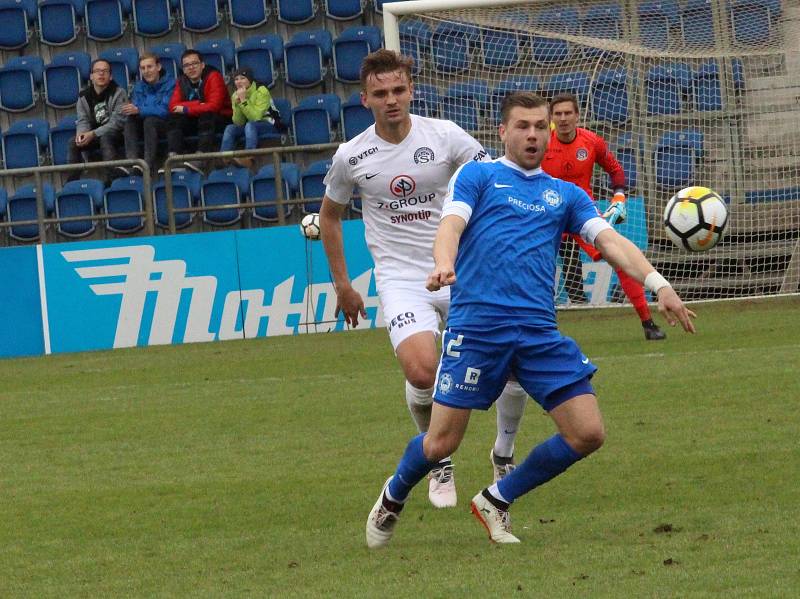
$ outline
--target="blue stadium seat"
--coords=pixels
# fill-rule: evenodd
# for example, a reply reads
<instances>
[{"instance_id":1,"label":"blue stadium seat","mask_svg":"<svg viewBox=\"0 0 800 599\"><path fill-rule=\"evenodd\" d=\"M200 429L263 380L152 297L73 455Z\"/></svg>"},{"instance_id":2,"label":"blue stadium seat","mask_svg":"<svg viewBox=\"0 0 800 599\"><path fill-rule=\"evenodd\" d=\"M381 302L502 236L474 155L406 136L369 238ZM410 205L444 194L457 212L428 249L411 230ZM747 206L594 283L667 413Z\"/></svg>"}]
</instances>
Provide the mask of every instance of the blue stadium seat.
<instances>
[{"instance_id":1,"label":"blue stadium seat","mask_svg":"<svg viewBox=\"0 0 800 599\"><path fill-rule=\"evenodd\" d=\"M4 23L0 31L0 50L13 50L22 48L28 44L34 29L37 12L36 0L0 0L0 22Z\"/></svg>"},{"instance_id":2,"label":"blue stadium seat","mask_svg":"<svg viewBox=\"0 0 800 599\"><path fill-rule=\"evenodd\" d=\"M592 83L591 102L592 115L594 119L615 123L625 122L629 117L627 83L627 71L623 68L602 70Z\"/></svg>"},{"instance_id":3,"label":"blue stadium seat","mask_svg":"<svg viewBox=\"0 0 800 599\"><path fill-rule=\"evenodd\" d=\"M107 215L119 214L133 212L140 212L144 210L144 190L142 178L137 176L123 177L114 179L109 187L105 191L103 198L104 210ZM144 218L140 216L120 216L106 220L106 229L116 233L131 233L141 230L144 225Z\"/></svg>"},{"instance_id":4,"label":"blue stadium seat","mask_svg":"<svg viewBox=\"0 0 800 599\"><path fill-rule=\"evenodd\" d=\"M614 154L622 167L624 171L628 188L631 189L637 187L638 181L637 152L641 158L641 144L638 140L634 140L631 133L626 133L620 137L614 150ZM611 188L610 176L608 179L607 187Z\"/></svg>"},{"instance_id":5,"label":"blue stadium seat","mask_svg":"<svg viewBox=\"0 0 800 599\"><path fill-rule=\"evenodd\" d=\"M57 192L55 199L55 214L57 218L84 216L90 217L102 211L104 186L100 181L93 179L79 179L65 184L61 191ZM61 222L56 224L57 232L69 237L81 237L91 235L96 229L96 222L90 219L77 221Z\"/></svg>"},{"instance_id":6,"label":"blue stadium seat","mask_svg":"<svg viewBox=\"0 0 800 599\"><path fill-rule=\"evenodd\" d=\"M692 96L692 73L690 67L684 63L668 63L652 67L647 71L645 82L648 115L661 114L679 114L686 109L684 98Z\"/></svg>"},{"instance_id":7,"label":"blue stadium seat","mask_svg":"<svg viewBox=\"0 0 800 599\"><path fill-rule=\"evenodd\" d=\"M150 51L158 56L163 69L176 80L181 71L180 66L180 59L183 52L187 49L185 45L181 43L169 43L151 47Z\"/></svg>"},{"instance_id":8,"label":"blue stadium seat","mask_svg":"<svg viewBox=\"0 0 800 599\"><path fill-rule=\"evenodd\" d=\"M434 85L421 83L414 86L413 96L410 107L410 112L417 115L425 117L433 117L437 115L439 111L440 96L437 88Z\"/></svg>"},{"instance_id":9,"label":"blue stadium seat","mask_svg":"<svg viewBox=\"0 0 800 599\"><path fill-rule=\"evenodd\" d=\"M354 92L346 101L342 103L341 114L341 119L344 141L350 140L371 126L375 122L372 111L363 106L359 92Z\"/></svg>"},{"instance_id":10,"label":"blue stadium seat","mask_svg":"<svg viewBox=\"0 0 800 599\"><path fill-rule=\"evenodd\" d=\"M764 0L731 0L730 7L730 16L734 43L750 46L764 45L771 40L773 31L773 23L780 13L780 1Z\"/></svg>"},{"instance_id":11,"label":"blue stadium seat","mask_svg":"<svg viewBox=\"0 0 800 599\"><path fill-rule=\"evenodd\" d=\"M721 110L723 105L719 75L719 68L717 62L712 59L702 63L693 76L693 82L695 93L695 106L698 111L712 111Z\"/></svg>"},{"instance_id":12,"label":"blue stadium seat","mask_svg":"<svg viewBox=\"0 0 800 599\"><path fill-rule=\"evenodd\" d=\"M431 52L434 68L437 72L446 74L463 72L469 69L471 62L471 48L479 40L479 31L477 27L470 25L458 23L449 23L445 22L438 25L434 30L431 37Z\"/></svg>"},{"instance_id":13,"label":"blue stadium seat","mask_svg":"<svg viewBox=\"0 0 800 599\"><path fill-rule=\"evenodd\" d=\"M228 0L228 8L231 24L235 27L244 29L259 27L267 22L272 11L271 6L271 0Z\"/></svg>"},{"instance_id":14,"label":"blue stadium seat","mask_svg":"<svg viewBox=\"0 0 800 599\"><path fill-rule=\"evenodd\" d=\"M283 61L283 42L281 37L275 34L254 35L246 39L235 51L235 61L237 68L249 67L252 71L255 81L268 87L273 87L276 81L278 71L276 67Z\"/></svg>"},{"instance_id":15,"label":"blue stadium seat","mask_svg":"<svg viewBox=\"0 0 800 599\"><path fill-rule=\"evenodd\" d=\"M786 187L782 188L761 189L745 192L744 202L748 204L764 202L787 201L795 201L800 200L800 187ZM2 197L0 193L0 201Z\"/></svg>"},{"instance_id":16,"label":"blue stadium seat","mask_svg":"<svg viewBox=\"0 0 800 599\"><path fill-rule=\"evenodd\" d=\"M410 57L415 61L412 70L413 75L419 73L421 68L421 61L424 56L430 55L430 49L432 34L429 26L424 22L418 19L404 19L400 22L399 29L400 45L401 53Z\"/></svg>"},{"instance_id":17,"label":"blue stadium seat","mask_svg":"<svg viewBox=\"0 0 800 599\"><path fill-rule=\"evenodd\" d=\"M84 7L84 0L41 0L38 7L39 37L42 43L57 46L69 44L75 40L79 31L79 20L82 16Z\"/></svg>"},{"instance_id":18,"label":"blue stadium seat","mask_svg":"<svg viewBox=\"0 0 800 599\"><path fill-rule=\"evenodd\" d=\"M177 209L195 207L199 201L201 177L199 173L191 171L173 171L171 175L173 194L173 207ZM166 199L165 182L162 178L153 186L153 199L155 207L154 216L156 225L163 228L168 228L169 219ZM194 218L194 213L188 212L175 213L175 228L183 228L190 225Z\"/></svg>"},{"instance_id":19,"label":"blue stadium seat","mask_svg":"<svg viewBox=\"0 0 800 599\"><path fill-rule=\"evenodd\" d=\"M332 39L330 33L324 30L298 31L284 46L284 65L286 73L286 84L292 87L301 88L311 87L322 83L327 72L327 65L331 57Z\"/></svg>"},{"instance_id":20,"label":"blue stadium seat","mask_svg":"<svg viewBox=\"0 0 800 599\"><path fill-rule=\"evenodd\" d=\"M292 127L297 145L306 145L332 142L336 140L341 109L341 102L337 94L316 94L302 99L292 111Z\"/></svg>"},{"instance_id":21,"label":"blue stadium seat","mask_svg":"<svg viewBox=\"0 0 800 599\"><path fill-rule=\"evenodd\" d=\"M231 167L212 171L207 178L201 185L200 198L201 205L207 208L213 206L246 202L249 195L250 185L250 175L247 168ZM203 214L204 222L217 226L224 226L231 225L239 221L242 213L241 209L230 208L215 210L206 210Z\"/></svg>"},{"instance_id":22,"label":"blue stadium seat","mask_svg":"<svg viewBox=\"0 0 800 599\"><path fill-rule=\"evenodd\" d=\"M480 36L480 54L483 66L489 69L503 70L512 68L518 64L520 59L520 49L522 40L517 32L512 30L488 29L482 29Z\"/></svg>"},{"instance_id":23,"label":"blue stadium seat","mask_svg":"<svg viewBox=\"0 0 800 599\"><path fill-rule=\"evenodd\" d=\"M502 81L490 92L490 109L492 121L496 126L500 121L500 108L502 100L509 94L520 91L530 91L538 93L541 88L539 77L532 76L518 76L509 78Z\"/></svg>"},{"instance_id":24,"label":"blue stadium seat","mask_svg":"<svg viewBox=\"0 0 800 599\"><path fill-rule=\"evenodd\" d=\"M7 213L8 201L8 193L4 188L0 188L0 220L4 219Z\"/></svg>"},{"instance_id":25,"label":"blue stadium seat","mask_svg":"<svg viewBox=\"0 0 800 599\"><path fill-rule=\"evenodd\" d=\"M273 165L266 165L260 169L251 181L250 198L252 202L272 202L277 200L277 192L275 171ZM292 163L281 163L280 168L282 179L283 200L296 199L299 188L299 171L296 165ZM279 218L277 205L272 205L253 208L253 218L267 222L277 222ZM292 213L293 205L283 207L283 214L286 218Z\"/></svg>"},{"instance_id":26,"label":"blue stadium seat","mask_svg":"<svg viewBox=\"0 0 800 599\"><path fill-rule=\"evenodd\" d=\"M273 98L273 103L278 111L282 122L285 126L291 130L292 118L292 107L290 102L284 98ZM273 125L262 128L259 133L259 140L278 140L283 143L287 135L287 131L280 131Z\"/></svg>"},{"instance_id":27,"label":"blue stadium seat","mask_svg":"<svg viewBox=\"0 0 800 599\"><path fill-rule=\"evenodd\" d=\"M345 83L356 83L360 81L360 69L363 59L370 53L380 48L382 43L381 32L378 27L362 26L356 26L344 30L333 42L332 50L335 79Z\"/></svg>"},{"instance_id":28,"label":"blue stadium seat","mask_svg":"<svg viewBox=\"0 0 800 599\"><path fill-rule=\"evenodd\" d=\"M151 37L158 37L163 36L171 31L173 23L172 8L169 0L132 0L132 11L135 33L140 36Z\"/></svg>"},{"instance_id":29,"label":"blue stadium seat","mask_svg":"<svg viewBox=\"0 0 800 599\"><path fill-rule=\"evenodd\" d=\"M622 13L620 5L612 2L593 6L588 8L580 23L580 31L583 36L599 39L618 40L622 37ZM596 48L585 46L582 51L586 58L596 57L603 54L608 55L612 53Z\"/></svg>"},{"instance_id":30,"label":"blue stadium seat","mask_svg":"<svg viewBox=\"0 0 800 599\"><path fill-rule=\"evenodd\" d=\"M49 142L52 165L61 165L68 164L68 154L69 142L76 136L76 115L72 114L63 117L49 130Z\"/></svg>"},{"instance_id":31,"label":"blue stadium seat","mask_svg":"<svg viewBox=\"0 0 800 599\"><path fill-rule=\"evenodd\" d=\"M687 129L680 131L671 131L663 134L655 148L654 155L656 183L664 187L679 188L691 184L695 181L695 167L704 154L704 137L702 132L694 129Z\"/></svg>"},{"instance_id":32,"label":"blue stadium seat","mask_svg":"<svg viewBox=\"0 0 800 599\"><path fill-rule=\"evenodd\" d=\"M44 64L41 58L37 56L21 56L10 59L0 70L0 108L10 112L23 112L35 106L39 95L38 91L42 85Z\"/></svg>"},{"instance_id":33,"label":"blue stadium seat","mask_svg":"<svg viewBox=\"0 0 800 599\"><path fill-rule=\"evenodd\" d=\"M197 33L205 33L216 29L220 24L220 16L217 0L180 0L181 12L183 16L183 29Z\"/></svg>"},{"instance_id":34,"label":"blue stadium seat","mask_svg":"<svg viewBox=\"0 0 800 599\"><path fill-rule=\"evenodd\" d=\"M677 0L649 0L638 4L639 31L642 44L650 48L665 49L669 42L669 31L671 26L679 21L679 8Z\"/></svg>"},{"instance_id":35,"label":"blue stadium seat","mask_svg":"<svg viewBox=\"0 0 800 599\"><path fill-rule=\"evenodd\" d=\"M11 223L20 221L33 220L37 219L36 196L36 186L32 184L26 184L17 189L13 195L8 199L7 210L7 220ZM18 225L9 227L9 234L12 238L22 241L34 241L39 239L39 231L37 223L28 225ZM45 213L44 216L52 214L54 209L55 201L55 194L52 186L46 183L41 186Z\"/></svg>"},{"instance_id":36,"label":"blue stadium seat","mask_svg":"<svg viewBox=\"0 0 800 599\"><path fill-rule=\"evenodd\" d=\"M128 87L134 82L138 75L138 68L139 56L137 50L132 47L123 47L105 50L99 53L97 57L107 60L111 66L113 79L116 83L124 88Z\"/></svg>"},{"instance_id":37,"label":"blue stadium seat","mask_svg":"<svg viewBox=\"0 0 800 599\"><path fill-rule=\"evenodd\" d=\"M53 57L50 63L44 67L44 87L46 103L54 108L61 109L71 108L77 103L78 95L88 79L91 62L90 56L84 52L64 52Z\"/></svg>"},{"instance_id":38,"label":"blue stadium seat","mask_svg":"<svg viewBox=\"0 0 800 599\"><path fill-rule=\"evenodd\" d=\"M545 85L545 92L548 97L552 97L560 93L570 93L576 96L581 110L586 111L590 88L590 80L587 73L580 71L554 74Z\"/></svg>"},{"instance_id":39,"label":"blue stadium seat","mask_svg":"<svg viewBox=\"0 0 800 599\"><path fill-rule=\"evenodd\" d=\"M86 0L84 19L87 37L98 42L109 42L119 38L124 34L126 27L125 17L130 14L131 8L130 0Z\"/></svg>"},{"instance_id":40,"label":"blue stadium seat","mask_svg":"<svg viewBox=\"0 0 800 599\"><path fill-rule=\"evenodd\" d=\"M45 161L49 140L49 126L47 121L43 119L16 120L2 135L2 148L5 159L5 169L11 169L41 166Z\"/></svg>"},{"instance_id":41,"label":"blue stadium seat","mask_svg":"<svg viewBox=\"0 0 800 599\"><path fill-rule=\"evenodd\" d=\"M204 63L215 68L221 72L224 78L233 66L235 58L235 51L234 42L228 38L222 38L220 39L205 39L199 42L195 45L195 49L200 53Z\"/></svg>"},{"instance_id":42,"label":"blue stadium seat","mask_svg":"<svg viewBox=\"0 0 800 599\"><path fill-rule=\"evenodd\" d=\"M579 30L579 22L577 10L572 7L543 9L534 19L534 27L552 33L576 35ZM565 62L570 56L570 44L565 40L533 35L531 39L532 58L536 62L543 65L550 65Z\"/></svg>"},{"instance_id":43,"label":"blue stadium seat","mask_svg":"<svg viewBox=\"0 0 800 599\"><path fill-rule=\"evenodd\" d=\"M481 114L488 112L488 86L485 81L476 79L452 84L440 98L440 118L453 121L467 132L479 130Z\"/></svg>"},{"instance_id":44,"label":"blue stadium seat","mask_svg":"<svg viewBox=\"0 0 800 599\"><path fill-rule=\"evenodd\" d=\"M302 205L302 209L304 213L319 213L321 206L323 197L325 193L325 188L324 179L331 166L331 160L321 160L312 163L304 170L300 173L300 195L303 200L307 200Z\"/></svg>"},{"instance_id":45,"label":"blue stadium seat","mask_svg":"<svg viewBox=\"0 0 800 599\"><path fill-rule=\"evenodd\" d=\"M296 25L308 22L315 18L317 10L317 6L315 0L275 0L277 16L278 21L292 25Z\"/></svg>"},{"instance_id":46,"label":"blue stadium seat","mask_svg":"<svg viewBox=\"0 0 800 599\"><path fill-rule=\"evenodd\" d=\"M327 18L338 20L350 20L360 17L364 12L365 0L325 0L325 14Z\"/></svg>"},{"instance_id":47,"label":"blue stadium seat","mask_svg":"<svg viewBox=\"0 0 800 599\"><path fill-rule=\"evenodd\" d=\"M680 12L680 22L683 42L686 46L695 47L711 47L715 45L715 35L713 21L712 5L711 0L687 0Z\"/></svg>"}]
</instances>

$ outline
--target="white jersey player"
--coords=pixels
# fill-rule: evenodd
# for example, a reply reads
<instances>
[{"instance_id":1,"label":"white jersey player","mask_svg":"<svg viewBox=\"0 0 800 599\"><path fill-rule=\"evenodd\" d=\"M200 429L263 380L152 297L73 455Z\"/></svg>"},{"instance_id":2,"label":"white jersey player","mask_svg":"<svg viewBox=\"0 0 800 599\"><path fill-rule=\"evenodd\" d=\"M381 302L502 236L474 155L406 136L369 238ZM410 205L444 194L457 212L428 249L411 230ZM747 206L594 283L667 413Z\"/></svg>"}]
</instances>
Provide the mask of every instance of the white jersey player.
<instances>
[{"instance_id":1,"label":"white jersey player","mask_svg":"<svg viewBox=\"0 0 800 599\"><path fill-rule=\"evenodd\" d=\"M448 287L432 293L425 289L426 278L433 266L432 249L449 180L458 167L468 161L489 159L486 152L477 141L452 122L410 115L409 110L413 92L411 76L412 60L389 50L378 50L365 58L361 68L362 102L374 114L375 124L337 150L325 181L326 191L320 214L322 238L337 293L337 314L341 310L347 323L355 327L366 314L362 297L351 285L343 250L341 219L356 187L361 195L366 240L374 261L377 290L392 344L406 379L406 400L419 432L426 432L430 423L432 396L438 358L436 343L442 321L447 319L450 297ZM527 396L518 384L509 382L498 401L498 435L491 454L496 480L512 470L514 441ZM451 507L457 504L452 463L448 456L429 475L429 498L435 507Z\"/></svg>"}]
</instances>

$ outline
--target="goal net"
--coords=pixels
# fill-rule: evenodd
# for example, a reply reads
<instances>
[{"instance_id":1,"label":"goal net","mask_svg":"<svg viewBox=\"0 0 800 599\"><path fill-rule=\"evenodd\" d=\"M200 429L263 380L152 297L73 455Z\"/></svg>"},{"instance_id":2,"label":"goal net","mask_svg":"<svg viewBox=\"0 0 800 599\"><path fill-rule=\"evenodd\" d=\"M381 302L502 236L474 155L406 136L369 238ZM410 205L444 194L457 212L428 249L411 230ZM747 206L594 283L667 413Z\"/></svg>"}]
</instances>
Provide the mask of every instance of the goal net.
<instances>
[{"instance_id":1,"label":"goal net","mask_svg":"<svg viewBox=\"0 0 800 599\"><path fill-rule=\"evenodd\" d=\"M411 112L453 120L480 140L495 158L503 153L497 133L499 101L512 90L532 90L548 98L562 92L574 93L580 104L580 125L603 136L627 173L629 218L618 230L635 242L686 299L697 300L798 293L800 282L800 80L800 3L796 0L679 0L603 2L526 1L423 0L384 4L386 45L415 58L415 95ZM689 252L672 244L663 227L663 209L672 195L688 185L702 185L716 190L729 205L729 222L724 241L708 252ZM580 300L580 292L593 304L626 301L609 266L582 256L578 278L561 276L556 299L561 305ZM594 198L603 203L611 196L607 175L596 166L593 181ZM566 279L575 280L582 289L565 289Z\"/></svg>"}]
</instances>

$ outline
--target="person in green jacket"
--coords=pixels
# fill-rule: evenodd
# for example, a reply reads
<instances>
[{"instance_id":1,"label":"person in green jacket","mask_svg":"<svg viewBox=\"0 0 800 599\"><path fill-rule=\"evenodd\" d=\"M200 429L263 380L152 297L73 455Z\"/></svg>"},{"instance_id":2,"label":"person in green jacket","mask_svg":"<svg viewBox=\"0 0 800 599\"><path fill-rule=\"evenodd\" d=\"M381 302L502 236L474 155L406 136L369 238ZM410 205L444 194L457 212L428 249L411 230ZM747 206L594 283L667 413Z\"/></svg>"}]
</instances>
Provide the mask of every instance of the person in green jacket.
<instances>
[{"instance_id":1,"label":"person in green jacket","mask_svg":"<svg viewBox=\"0 0 800 599\"><path fill-rule=\"evenodd\" d=\"M244 149L257 149L260 135L266 132L285 129L280 121L280 115L273 102L270 93L266 87L258 85L253 79L252 71L248 68L241 68L233 72L235 90L231 97L233 112L232 118L233 123L227 126L224 131L221 146L221 151L231 151L236 149L236 144L244 137ZM242 166L252 166L253 158L240 158L235 161Z\"/></svg>"}]
</instances>

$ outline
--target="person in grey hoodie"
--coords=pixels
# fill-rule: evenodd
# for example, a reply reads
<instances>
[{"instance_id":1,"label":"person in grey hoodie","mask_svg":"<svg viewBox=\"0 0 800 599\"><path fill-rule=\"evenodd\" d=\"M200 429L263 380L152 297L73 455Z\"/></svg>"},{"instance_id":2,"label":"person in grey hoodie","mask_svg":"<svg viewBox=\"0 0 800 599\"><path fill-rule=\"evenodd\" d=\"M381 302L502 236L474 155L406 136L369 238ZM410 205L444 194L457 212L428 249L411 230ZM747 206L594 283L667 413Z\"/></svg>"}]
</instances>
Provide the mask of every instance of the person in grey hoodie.
<instances>
[{"instance_id":1,"label":"person in grey hoodie","mask_svg":"<svg viewBox=\"0 0 800 599\"><path fill-rule=\"evenodd\" d=\"M90 84L81 91L77 104L76 137L70 141L68 156L71 164L91 161L99 149L103 161L113 160L117 159L117 148L121 145L124 120L121 110L127 99L127 92L112 80L110 63L102 59L96 59L91 64ZM82 171L74 171L69 175L68 180L75 180L81 177ZM104 179L109 180L111 173L106 171Z\"/></svg>"}]
</instances>

